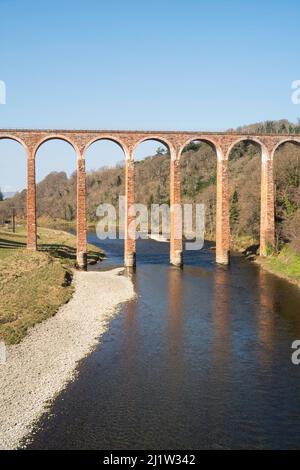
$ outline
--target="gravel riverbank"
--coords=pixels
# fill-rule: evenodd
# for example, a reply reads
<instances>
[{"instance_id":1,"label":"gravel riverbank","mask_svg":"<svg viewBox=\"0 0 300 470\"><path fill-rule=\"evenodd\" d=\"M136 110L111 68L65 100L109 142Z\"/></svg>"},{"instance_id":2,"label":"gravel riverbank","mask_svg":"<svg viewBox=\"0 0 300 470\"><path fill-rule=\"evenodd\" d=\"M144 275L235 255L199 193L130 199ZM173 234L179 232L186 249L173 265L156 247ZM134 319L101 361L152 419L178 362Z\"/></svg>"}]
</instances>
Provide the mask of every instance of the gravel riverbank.
<instances>
[{"instance_id":1,"label":"gravel riverbank","mask_svg":"<svg viewBox=\"0 0 300 470\"><path fill-rule=\"evenodd\" d=\"M37 419L42 415L50 401L58 394L75 375L77 362L89 353L99 340L100 336L107 330L110 320L116 312L118 305L134 297L134 291L130 279L121 275L122 269L118 268L111 271L101 272L76 272L74 278L75 292L70 302L62 307L55 316L31 329L26 337L18 345L7 346L7 361L0 368L0 449L16 449L21 440L28 435Z\"/></svg>"}]
</instances>

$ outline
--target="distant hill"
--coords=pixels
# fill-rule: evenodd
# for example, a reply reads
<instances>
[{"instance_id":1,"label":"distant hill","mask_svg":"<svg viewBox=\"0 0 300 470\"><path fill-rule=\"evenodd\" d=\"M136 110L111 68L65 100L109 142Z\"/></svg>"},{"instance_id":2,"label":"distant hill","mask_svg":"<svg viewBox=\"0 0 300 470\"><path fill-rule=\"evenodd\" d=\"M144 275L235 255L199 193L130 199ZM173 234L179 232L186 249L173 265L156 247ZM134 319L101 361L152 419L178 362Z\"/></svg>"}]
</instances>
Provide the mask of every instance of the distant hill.
<instances>
[{"instance_id":1,"label":"distant hill","mask_svg":"<svg viewBox=\"0 0 300 470\"><path fill-rule=\"evenodd\" d=\"M13 197L16 193L17 192L4 192L2 193L5 200L6 199Z\"/></svg>"},{"instance_id":2,"label":"distant hill","mask_svg":"<svg viewBox=\"0 0 300 470\"><path fill-rule=\"evenodd\" d=\"M252 124L239 127L236 129L231 129L239 132L248 133L262 133L285 134L300 134L300 118L296 124L284 119L281 120L273 121L271 120L263 122L257 123Z\"/></svg>"}]
</instances>

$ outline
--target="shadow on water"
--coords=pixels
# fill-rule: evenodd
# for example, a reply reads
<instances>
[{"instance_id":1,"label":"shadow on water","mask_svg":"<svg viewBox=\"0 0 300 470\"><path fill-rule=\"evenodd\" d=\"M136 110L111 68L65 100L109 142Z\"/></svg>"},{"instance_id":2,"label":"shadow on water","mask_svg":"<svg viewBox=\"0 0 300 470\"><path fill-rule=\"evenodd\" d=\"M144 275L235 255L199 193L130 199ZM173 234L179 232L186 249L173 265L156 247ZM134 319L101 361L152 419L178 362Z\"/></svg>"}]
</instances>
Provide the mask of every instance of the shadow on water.
<instances>
[{"instance_id":1,"label":"shadow on water","mask_svg":"<svg viewBox=\"0 0 300 470\"><path fill-rule=\"evenodd\" d=\"M48 414L40 420L29 449L157 449L298 448L300 438L300 368L291 363L291 342L300 337L300 290L239 257L234 257L229 268L215 265L213 252L208 247L200 252L187 252L185 258L185 265L182 270L169 266L169 244L150 241L138 241L137 269L130 273L138 298L123 306L94 352L80 363L78 378L59 395ZM123 242L102 240L101 244L109 258L102 263L101 269L123 264ZM94 234L89 233L89 241L95 243Z\"/></svg>"}]
</instances>

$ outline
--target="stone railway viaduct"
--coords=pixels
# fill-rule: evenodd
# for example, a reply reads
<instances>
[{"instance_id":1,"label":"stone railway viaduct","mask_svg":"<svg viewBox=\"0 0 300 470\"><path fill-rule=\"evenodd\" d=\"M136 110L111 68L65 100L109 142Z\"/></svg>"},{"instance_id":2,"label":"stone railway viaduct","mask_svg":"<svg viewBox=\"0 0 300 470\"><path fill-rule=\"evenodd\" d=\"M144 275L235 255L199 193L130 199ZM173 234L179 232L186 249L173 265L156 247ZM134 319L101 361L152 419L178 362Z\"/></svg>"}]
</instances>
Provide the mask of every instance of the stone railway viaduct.
<instances>
[{"instance_id":1,"label":"stone railway viaduct","mask_svg":"<svg viewBox=\"0 0 300 470\"><path fill-rule=\"evenodd\" d=\"M59 139L67 142L72 146L77 156L77 263L83 269L86 264L87 242L85 154L89 146L99 140L109 140L115 142L123 149L125 157L125 235L124 254L125 266L133 266L135 262L135 241L128 236L128 230L129 224L134 223L134 218L128 212L128 208L135 202L134 187L134 151L139 144L148 140L155 140L168 147L170 155L170 225L171 229L170 238L170 262L175 265L182 265L183 241L175 235L181 232L181 217L175 209L180 202L180 157L184 147L193 141L204 141L213 147L216 153L217 161L217 204L216 227L216 263L229 264L230 242L228 167L228 160L231 149L238 143L242 141L250 141L257 144L261 150L261 213L260 236L260 256L267 256L268 245L274 246L275 240L274 199L273 164L275 150L282 144L288 142L300 143L300 136L294 135L262 134L252 135L237 133L150 131L113 131L91 130L10 130L0 129L0 139L11 139L20 143L25 149L27 158L27 247L31 250L37 250L36 188L35 167L35 157L40 146L48 140Z\"/></svg>"}]
</instances>

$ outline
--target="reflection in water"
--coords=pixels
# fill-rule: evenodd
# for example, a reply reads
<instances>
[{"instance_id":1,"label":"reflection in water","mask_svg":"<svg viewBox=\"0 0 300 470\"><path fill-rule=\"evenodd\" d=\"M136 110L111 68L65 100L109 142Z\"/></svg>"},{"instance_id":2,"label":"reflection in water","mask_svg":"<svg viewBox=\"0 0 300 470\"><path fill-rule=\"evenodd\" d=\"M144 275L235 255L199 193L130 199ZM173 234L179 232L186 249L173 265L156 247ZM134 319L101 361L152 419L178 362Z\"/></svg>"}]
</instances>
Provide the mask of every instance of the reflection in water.
<instances>
[{"instance_id":1,"label":"reflection in water","mask_svg":"<svg viewBox=\"0 0 300 470\"><path fill-rule=\"evenodd\" d=\"M215 396L216 390L223 390L224 396L229 397L232 395L232 386L229 379L232 365L231 363L232 343L232 328L230 320L230 277L229 268L225 266L220 266L216 266L214 281L214 300L212 312L212 331L211 354L211 368L210 393L213 398L209 403L208 414L209 426L213 431L214 441L211 447L218 449L219 448L225 449L229 447L226 440L218 438L218 429L226 429L226 423L227 417L222 403L216 405Z\"/></svg>"},{"instance_id":2,"label":"reflection in water","mask_svg":"<svg viewBox=\"0 0 300 470\"><path fill-rule=\"evenodd\" d=\"M300 439L300 368L291 363L291 344L294 339L300 339L300 290L269 274L240 258L233 257L230 268L215 266L213 253L206 249L185 254L185 265L182 270L169 266L169 245L152 241L141 241L137 243L138 261L136 272L128 272L134 282L137 298L123 307L120 313L111 323L98 348L80 364L78 378L66 388L55 401L48 415L41 419L29 448L40 449L50 448L125 449L271 448L298 448ZM102 266L122 265L123 243L107 241L101 244L110 257ZM89 241L96 241L90 233Z\"/></svg>"},{"instance_id":3,"label":"reflection in water","mask_svg":"<svg viewBox=\"0 0 300 470\"><path fill-rule=\"evenodd\" d=\"M279 316L287 321L286 322L285 327L298 338L300 338L300 289L296 286L285 281L261 269L259 272L259 283L264 293L262 297L262 303L268 310L271 317L273 312L274 313L278 314L272 317L274 322ZM276 329L277 325L275 322L274 326Z\"/></svg>"},{"instance_id":4,"label":"reflection in water","mask_svg":"<svg viewBox=\"0 0 300 470\"><path fill-rule=\"evenodd\" d=\"M123 353L120 359L120 364L118 367L128 370L127 380L122 391L122 401L125 397L126 407L123 411L125 415L129 416L133 413L136 406L138 406L136 394L131 394L131 390L135 388L138 374L137 360L136 359L139 353L136 339L138 336L138 327L137 304L135 299L126 304L124 307L124 345L122 349ZM136 292L138 288L138 283L135 272L135 268L126 268L125 272L127 276L129 276L133 283Z\"/></svg>"},{"instance_id":5,"label":"reflection in water","mask_svg":"<svg viewBox=\"0 0 300 470\"><path fill-rule=\"evenodd\" d=\"M182 352L182 338L183 330L182 317L183 313L182 308L183 300L182 277L182 273L180 268L172 267L168 273L168 328L169 338L168 340L171 358L170 356L171 361L172 357L176 360L180 359Z\"/></svg>"},{"instance_id":6,"label":"reflection in water","mask_svg":"<svg viewBox=\"0 0 300 470\"><path fill-rule=\"evenodd\" d=\"M172 267L168 272L168 296L167 331L166 341L167 341L166 359L165 361L167 365L166 374L166 382L168 385L168 391L171 392L170 398L170 402L177 402L182 392L181 384L184 382L184 365L183 361L184 357L183 340L183 324L182 320L183 310L182 272L180 268Z\"/></svg>"},{"instance_id":7,"label":"reflection in water","mask_svg":"<svg viewBox=\"0 0 300 470\"><path fill-rule=\"evenodd\" d=\"M215 380L221 379L223 373L220 374L220 369L224 370L224 368L230 366L231 337L230 312L230 277L229 268L225 266L216 266L214 282L214 298L213 321L213 345L212 349L213 363L213 368Z\"/></svg>"},{"instance_id":8,"label":"reflection in water","mask_svg":"<svg viewBox=\"0 0 300 470\"><path fill-rule=\"evenodd\" d=\"M259 279L260 302L257 306L256 310L257 326L257 332L258 340L261 346L258 358L263 368L272 360L272 350L274 347L276 327L275 322L275 318L273 311L275 310L273 284L269 286L267 280L268 274L261 268L258 273Z\"/></svg>"}]
</instances>

